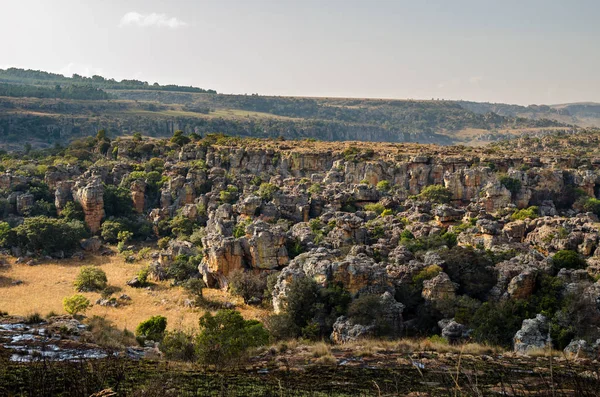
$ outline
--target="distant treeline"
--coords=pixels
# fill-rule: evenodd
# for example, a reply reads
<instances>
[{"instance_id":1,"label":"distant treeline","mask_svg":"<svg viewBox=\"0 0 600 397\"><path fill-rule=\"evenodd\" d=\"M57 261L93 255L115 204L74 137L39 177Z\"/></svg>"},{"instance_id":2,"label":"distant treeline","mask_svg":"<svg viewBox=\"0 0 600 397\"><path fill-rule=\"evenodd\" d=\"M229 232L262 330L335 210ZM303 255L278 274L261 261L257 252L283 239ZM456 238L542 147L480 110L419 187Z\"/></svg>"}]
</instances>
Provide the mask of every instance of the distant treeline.
<instances>
[{"instance_id":1,"label":"distant treeline","mask_svg":"<svg viewBox=\"0 0 600 397\"><path fill-rule=\"evenodd\" d=\"M71 85L75 84L82 85L88 85L94 88L103 89L121 90L128 89L184 92L205 93L217 94L215 90L208 90L196 87L173 85L161 85L157 83L151 84L144 81L126 79L119 81L112 79L108 79L98 75L87 77L75 74L71 77L66 77L60 74L53 73L35 70L28 70L17 68L9 68L5 70L0 69L0 82L25 84L32 85Z\"/></svg>"},{"instance_id":2,"label":"distant treeline","mask_svg":"<svg viewBox=\"0 0 600 397\"><path fill-rule=\"evenodd\" d=\"M90 85L77 85L75 84L63 87L59 85L53 87L0 83L0 96L13 97L57 98L66 99L100 100L107 99L111 96L101 89L95 88Z\"/></svg>"}]
</instances>

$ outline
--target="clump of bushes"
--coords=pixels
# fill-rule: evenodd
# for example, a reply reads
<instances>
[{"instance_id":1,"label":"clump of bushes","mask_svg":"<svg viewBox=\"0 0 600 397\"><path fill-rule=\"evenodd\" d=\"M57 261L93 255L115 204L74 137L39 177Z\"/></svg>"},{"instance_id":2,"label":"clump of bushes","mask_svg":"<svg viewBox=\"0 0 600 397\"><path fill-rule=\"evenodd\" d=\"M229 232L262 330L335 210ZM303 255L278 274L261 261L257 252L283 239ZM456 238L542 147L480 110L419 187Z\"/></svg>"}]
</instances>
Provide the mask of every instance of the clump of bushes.
<instances>
[{"instance_id":1,"label":"clump of bushes","mask_svg":"<svg viewBox=\"0 0 600 397\"><path fill-rule=\"evenodd\" d=\"M512 196L515 196L520 190L522 185L520 180L515 178L509 177L505 175L504 175L499 178L499 182L507 189L511 192Z\"/></svg>"},{"instance_id":2,"label":"clump of bushes","mask_svg":"<svg viewBox=\"0 0 600 397\"><path fill-rule=\"evenodd\" d=\"M270 336L261 323L255 320L245 320L238 311L231 310L220 310L214 315L207 311L199 320L201 331L196 340L196 352L199 362L205 365L210 365L221 368L227 365L233 365L239 362L240 358L247 352L249 348L256 347L267 344Z\"/></svg>"},{"instance_id":3,"label":"clump of bushes","mask_svg":"<svg viewBox=\"0 0 600 397\"><path fill-rule=\"evenodd\" d=\"M82 267L74 283L76 290L82 292L99 291L105 289L107 285L107 278L106 274L103 270L98 267L94 266L86 266Z\"/></svg>"},{"instance_id":4,"label":"clump of bushes","mask_svg":"<svg viewBox=\"0 0 600 397\"><path fill-rule=\"evenodd\" d=\"M370 203L364 205L364 209L367 211L372 211L376 213L378 215L382 214L385 209L384 205L380 203Z\"/></svg>"},{"instance_id":5,"label":"clump of bushes","mask_svg":"<svg viewBox=\"0 0 600 397\"><path fill-rule=\"evenodd\" d=\"M515 211L511 216L511 220L515 221L516 220L534 219L538 217L539 212L539 208L536 206L531 206L527 208Z\"/></svg>"}]
</instances>

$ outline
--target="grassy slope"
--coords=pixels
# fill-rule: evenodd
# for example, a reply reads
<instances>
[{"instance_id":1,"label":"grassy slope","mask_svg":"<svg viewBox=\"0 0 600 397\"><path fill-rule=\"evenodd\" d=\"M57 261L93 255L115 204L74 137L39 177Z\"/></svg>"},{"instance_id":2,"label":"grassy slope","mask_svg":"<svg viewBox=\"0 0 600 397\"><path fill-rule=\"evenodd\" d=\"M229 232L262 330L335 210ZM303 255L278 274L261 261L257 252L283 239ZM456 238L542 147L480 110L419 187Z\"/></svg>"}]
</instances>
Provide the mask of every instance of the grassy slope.
<instances>
[{"instance_id":1,"label":"grassy slope","mask_svg":"<svg viewBox=\"0 0 600 397\"><path fill-rule=\"evenodd\" d=\"M41 265L31 266L24 264L14 264L14 258L6 258L6 262L11 263L10 269L0 274L0 309L14 315L28 315L36 312L44 316L50 312L63 313L62 298L76 294L73 283L81 267L87 265L97 265L105 271L110 285L121 288L120 292L114 293L114 298L126 293L132 299L129 304L115 308L96 305L86 312L87 316L97 315L104 316L120 328L134 329L142 321L154 315L160 314L168 317L169 329L182 328L197 328L199 316L205 311L201 309L184 308L183 303L187 297L181 287L171 287L169 282L155 282L150 290L127 287L125 283L137 274L143 263L128 264L124 262L122 256L89 256L82 261L71 259L44 261ZM204 296L210 300L222 302L229 301L235 303L237 308L245 317L258 319L267 314L265 310L245 305L241 300L231 297L224 291L206 288ZM100 297L100 293L83 293L94 304ZM20 285L11 285L15 280L20 280L24 283Z\"/></svg>"}]
</instances>

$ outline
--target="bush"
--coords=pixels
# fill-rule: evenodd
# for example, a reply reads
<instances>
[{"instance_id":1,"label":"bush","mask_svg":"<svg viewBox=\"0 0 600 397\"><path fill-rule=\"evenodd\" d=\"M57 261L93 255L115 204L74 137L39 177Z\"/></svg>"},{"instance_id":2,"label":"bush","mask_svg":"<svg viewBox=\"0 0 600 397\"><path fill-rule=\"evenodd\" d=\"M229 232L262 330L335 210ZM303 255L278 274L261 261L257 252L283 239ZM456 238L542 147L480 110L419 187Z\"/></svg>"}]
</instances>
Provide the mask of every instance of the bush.
<instances>
[{"instance_id":1,"label":"bush","mask_svg":"<svg viewBox=\"0 0 600 397\"><path fill-rule=\"evenodd\" d=\"M580 254L575 251L569 250L559 250L552 258L552 266L555 272L558 272L561 268L572 269L583 269L587 267L587 264L585 260Z\"/></svg>"},{"instance_id":2,"label":"bush","mask_svg":"<svg viewBox=\"0 0 600 397\"><path fill-rule=\"evenodd\" d=\"M274 193L278 191L279 187L270 183L262 183L259 188L258 193L260 197L264 200L268 201L272 200Z\"/></svg>"},{"instance_id":3,"label":"bush","mask_svg":"<svg viewBox=\"0 0 600 397\"><path fill-rule=\"evenodd\" d=\"M237 200L239 196L239 191L237 187L232 185L230 185L224 190L220 191L219 197L221 202L224 203L234 204Z\"/></svg>"},{"instance_id":4,"label":"bush","mask_svg":"<svg viewBox=\"0 0 600 397\"><path fill-rule=\"evenodd\" d=\"M575 206L580 208L585 212L591 212L599 216L600 216L600 200L595 198L587 197L578 200Z\"/></svg>"},{"instance_id":5,"label":"bush","mask_svg":"<svg viewBox=\"0 0 600 397\"><path fill-rule=\"evenodd\" d=\"M370 203L363 206L366 211L372 211L380 215L385 209L384 205L380 203Z\"/></svg>"},{"instance_id":6,"label":"bush","mask_svg":"<svg viewBox=\"0 0 600 397\"><path fill-rule=\"evenodd\" d=\"M164 353L165 357L170 360L187 361L196 361L196 355L194 343L194 335L193 335L182 330L175 330L177 331L166 332L158 348Z\"/></svg>"},{"instance_id":7,"label":"bush","mask_svg":"<svg viewBox=\"0 0 600 397\"><path fill-rule=\"evenodd\" d=\"M232 295L242 297L246 304L250 303L253 301L261 302L263 298L263 293L267 286L266 277L262 276L259 274L250 271L246 272L242 270L236 270L230 273L229 282L229 290Z\"/></svg>"},{"instance_id":8,"label":"bush","mask_svg":"<svg viewBox=\"0 0 600 397\"><path fill-rule=\"evenodd\" d=\"M63 300L63 307L65 311L69 314L73 316L77 315L79 313L84 313L88 309L90 305L90 301L84 296L79 294L77 294L70 297L65 297Z\"/></svg>"},{"instance_id":9,"label":"bush","mask_svg":"<svg viewBox=\"0 0 600 397\"><path fill-rule=\"evenodd\" d=\"M140 284L142 287L147 285L148 283L148 279L149 273L150 271L148 266L146 266L139 270L139 271L137 275L138 280Z\"/></svg>"},{"instance_id":10,"label":"bush","mask_svg":"<svg viewBox=\"0 0 600 397\"><path fill-rule=\"evenodd\" d=\"M199 278L192 278L183 283L183 287L186 291L189 297L194 300L195 304L198 306L201 302L203 298L203 290L206 286L203 280Z\"/></svg>"},{"instance_id":11,"label":"bush","mask_svg":"<svg viewBox=\"0 0 600 397\"><path fill-rule=\"evenodd\" d=\"M104 221L101 226L101 236L106 242L111 243L117 243L119 240L119 234L125 232L131 233L130 226L125 219L114 218Z\"/></svg>"},{"instance_id":12,"label":"bush","mask_svg":"<svg viewBox=\"0 0 600 397\"><path fill-rule=\"evenodd\" d=\"M167 324L167 319L162 316L158 315L152 317L147 320L141 322L137 327L135 332L136 336L155 341L160 341L163 339Z\"/></svg>"},{"instance_id":13,"label":"bush","mask_svg":"<svg viewBox=\"0 0 600 397\"><path fill-rule=\"evenodd\" d=\"M511 216L511 220L515 221L516 220L534 219L538 217L539 209L537 206L531 206L527 208L515 211Z\"/></svg>"},{"instance_id":14,"label":"bush","mask_svg":"<svg viewBox=\"0 0 600 397\"><path fill-rule=\"evenodd\" d=\"M301 332L294 322L290 314L286 312L282 313L274 314L267 317L265 321L265 327L267 328L272 339L277 340L282 340L291 339L297 337Z\"/></svg>"},{"instance_id":15,"label":"bush","mask_svg":"<svg viewBox=\"0 0 600 397\"><path fill-rule=\"evenodd\" d=\"M294 278L290 283L284 305L285 305L285 310L291 317L298 328L304 328L316 313L316 307L319 295L319 286L312 278L306 277L302 277L300 278Z\"/></svg>"},{"instance_id":16,"label":"bush","mask_svg":"<svg viewBox=\"0 0 600 397\"><path fill-rule=\"evenodd\" d=\"M174 261L168 266L166 270L166 274L167 278L174 279L175 282L181 282L198 275L198 265L197 261L184 255L181 255L176 257Z\"/></svg>"},{"instance_id":17,"label":"bush","mask_svg":"<svg viewBox=\"0 0 600 397\"><path fill-rule=\"evenodd\" d=\"M499 181L504 187L510 191L513 196L514 196L520 191L521 187L521 181L517 179L506 176L500 176Z\"/></svg>"},{"instance_id":18,"label":"bush","mask_svg":"<svg viewBox=\"0 0 600 397\"><path fill-rule=\"evenodd\" d=\"M356 299L349 305L348 312L348 316L354 323L364 325L375 325L375 333L378 335L384 335L389 332L389 325L384 320L384 309L381 303L381 300L379 296L370 294L363 294Z\"/></svg>"},{"instance_id":19,"label":"bush","mask_svg":"<svg viewBox=\"0 0 600 397\"><path fill-rule=\"evenodd\" d=\"M389 192L391 188L391 186L390 182L386 180L381 180L383 181L378 182L376 186L376 188L378 191L385 192Z\"/></svg>"},{"instance_id":20,"label":"bush","mask_svg":"<svg viewBox=\"0 0 600 397\"><path fill-rule=\"evenodd\" d=\"M103 197L105 214L106 217L117 217L128 216L133 213L133 204L131 192L130 190L124 187L112 185L104 185L104 193Z\"/></svg>"},{"instance_id":21,"label":"bush","mask_svg":"<svg viewBox=\"0 0 600 397\"><path fill-rule=\"evenodd\" d=\"M487 293L496 283L496 277L491 260L485 255L471 247L462 247L456 246L449 250L441 252L441 256L445 263L444 268L451 280L459 284L458 294L463 294L480 299L483 299Z\"/></svg>"},{"instance_id":22,"label":"bush","mask_svg":"<svg viewBox=\"0 0 600 397\"><path fill-rule=\"evenodd\" d=\"M101 269L97 267L93 266L86 266L82 267L74 283L76 290L85 292L94 291L99 291L104 289L107 285L107 278L105 272Z\"/></svg>"},{"instance_id":23,"label":"bush","mask_svg":"<svg viewBox=\"0 0 600 397\"><path fill-rule=\"evenodd\" d=\"M178 130L174 132L173 136L170 140L170 142L176 144L180 146L190 143L191 139L189 137L185 136L183 131L182 130Z\"/></svg>"},{"instance_id":24,"label":"bush","mask_svg":"<svg viewBox=\"0 0 600 397\"><path fill-rule=\"evenodd\" d=\"M79 221L68 221L61 219L48 218L43 216L26 218L22 224L12 229L13 235L15 239L15 243L23 249L35 252L44 252L50 254L60 251L69 252L73 251L79 245L79 241L87 235L85 225Z\"/></svg>"},{"instance_id":25,"label":"bush","mask_svg":"<svg viewBox=\"0 0 600 397\"><path fill-rule=\"evenodd\" d=\"M84 221L84 214L83 210L81 206L78 202L72 201L68 201L65 205L61 211L60 216L64 218L65 220L70 221L75 220Z\"/></svg>"},{"instance_id":26,"label":"bush","mask_svg":"<svg viewBox=\"0 0 600 397\"><path fill-rule=\"evenodd\" d=\"M441 185L431 185L424 188L418 196L422 199L435 203L449 203L452 198L452 194L449 189L446 188Z\"/></svg>"},{"instance_id":27,"label":"bush","mask_svg":"<svg viewBox=\"0 0 600 397\"><path fill-rule=\"evenodd\" d=\"M213 365L218 368L228 365L239 364L241 359L249 348L261 346L268 343L269 335L260 322L253 320L244 320L239 312L232 310L220 310L213 316L210 312L206 312L200 319L200 326L202 330L196 340L196 350L199 361L205 365Z\"/></svg>"}]
</instances>

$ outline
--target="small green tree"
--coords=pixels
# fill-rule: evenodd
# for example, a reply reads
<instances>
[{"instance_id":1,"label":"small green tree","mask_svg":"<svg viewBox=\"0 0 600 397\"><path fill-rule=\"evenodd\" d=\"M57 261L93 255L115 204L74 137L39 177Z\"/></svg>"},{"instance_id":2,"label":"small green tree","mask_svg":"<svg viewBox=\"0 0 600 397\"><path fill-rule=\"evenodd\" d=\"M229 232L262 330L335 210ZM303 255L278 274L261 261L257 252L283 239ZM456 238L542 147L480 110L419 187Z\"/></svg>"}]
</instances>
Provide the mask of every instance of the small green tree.
<instances>
[{"instance_id":1,"label":"small green tree","mask_svg":"<svg viewBox=\"0 0 600 397\"><path fill-rule=\"evenodd\" d=\"M263 345L268 343L269 337L268 333L260 322L253 320L244 320L239 312L232 310L220 310L213 316L210 312L206 312L200 319L200 326L202 331L198 336L196 340L196 350L199 361L203 364L208 365L213 365L218 368L228 365L239 364L240 360L249 348Z\"/></svg>"},{"instance_id":2,"label":"small green tree","mask_svg":"<svg viewBox=\"0 0 600 397\"><path fill-rule=\"evenodd\" d=\"M424 188L418 196L422 199L435 203L449 203L452 198L452 194L450 190L441 185L431 185Z\"/></svg>"},{"instance_id":3,"label":"small green tree","mask_svg":"<svg viewBox=\"0 0 600 397\"><path fill-rule=\"evenodd\" d=\"M229 291L233 295L242 297L245 303L251 303L253 300L262 301L264 292L267 287L267 282L266 277L260 276L262 275L250 271L246 272L242 270L237 270L229 274Z\"/></svg>"},{"instance_id":4,"label":"small green tree","mask_svg":"<svg viewBox=\"0 0 600 397\"><path fill-rule=\"evenodd\" d=\"M167 319L163 316L158 315L141 322L136 329L136 336L155 341L160 341L163 339L167 324Z\"/></svg>"},{"instance_id":5,"label":"small green tree","mask_svg":"<svg viewBox=\"0 0 600 397\"><path fill-rule=\"evenodd\" d=\"M79 294L77 294L70 297L65 297L63 300L63 307L67 313L73 316L77 315L79 313L84 313L88 309L90 305L90 301L84 296Z\"/></svg>"},{"instance_id":6,"label":"small green tree","mask_svg":"<svg viewBox=\"0 0 600 397\"><path fill-rule=\"evenodd\" d=\"M95 291L103 290L107 285L107 277L105 272L101 269L95 266L86 266L82 267L74 283L76 290L84 292Z\"/></svg>"},{"instance_id":7,"label":"small green tree","mask_svg":"<svg viewBox=\"0 0 600 397\"><path fill-rule=\"evenodd\" d=\"M170 141L180 146L190 143L191 139L183 134L185 133L181 130L176 130L178 131L175 131L173 136Z\"/></svg>"}]
</instances>

